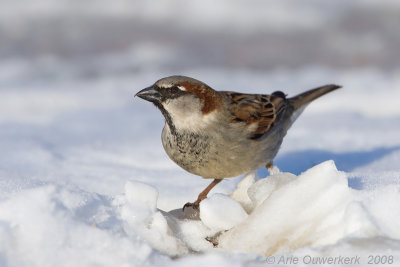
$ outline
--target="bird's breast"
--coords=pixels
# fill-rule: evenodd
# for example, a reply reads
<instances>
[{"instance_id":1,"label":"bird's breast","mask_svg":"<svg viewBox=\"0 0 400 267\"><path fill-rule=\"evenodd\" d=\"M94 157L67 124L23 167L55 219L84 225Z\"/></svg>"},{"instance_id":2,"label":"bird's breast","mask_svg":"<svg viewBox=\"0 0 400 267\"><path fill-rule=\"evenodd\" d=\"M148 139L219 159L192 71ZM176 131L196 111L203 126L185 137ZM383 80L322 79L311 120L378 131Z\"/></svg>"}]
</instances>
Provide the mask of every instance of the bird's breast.
<instances>
[{"instance_id":1,"label":"bird's breast","mask_svg":"<svg viewBox=\"0 0 400 267\"><path fill-rule=\"evenodd\" d=\"M171 132L170 128L166 125L163 130L162 135L162 143L165 150L169 157L176 163L181 167L189 172L200 175L199 170L204 169L208 165L209 161L210 151L210 147L212 143L211 137L206 135L199 134L191 132Z\"/></svg>"}]
</instances>

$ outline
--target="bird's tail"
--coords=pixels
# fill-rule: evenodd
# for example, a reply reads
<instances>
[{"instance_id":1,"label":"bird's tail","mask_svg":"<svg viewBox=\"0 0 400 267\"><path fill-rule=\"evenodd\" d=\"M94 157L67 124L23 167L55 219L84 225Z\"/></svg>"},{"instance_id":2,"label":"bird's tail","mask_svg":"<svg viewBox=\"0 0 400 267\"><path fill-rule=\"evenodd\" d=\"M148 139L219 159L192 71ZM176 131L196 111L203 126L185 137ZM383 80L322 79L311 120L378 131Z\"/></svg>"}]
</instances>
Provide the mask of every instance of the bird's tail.
<instances>
[{"instance_id":1,"label":"bird's tail","mask_svg":"<svg viewBox=\"0 0 400 267\"><path fill-rule=\"evenodd\" d=\"M341 86L330 84L331 85L327 85L313 89L310 90L293 97L289 98L289 102L295 111L296 111L304 107L311 102L319 97L324 95L337 89L341 88Z\"/></svg>"}]
</instances>

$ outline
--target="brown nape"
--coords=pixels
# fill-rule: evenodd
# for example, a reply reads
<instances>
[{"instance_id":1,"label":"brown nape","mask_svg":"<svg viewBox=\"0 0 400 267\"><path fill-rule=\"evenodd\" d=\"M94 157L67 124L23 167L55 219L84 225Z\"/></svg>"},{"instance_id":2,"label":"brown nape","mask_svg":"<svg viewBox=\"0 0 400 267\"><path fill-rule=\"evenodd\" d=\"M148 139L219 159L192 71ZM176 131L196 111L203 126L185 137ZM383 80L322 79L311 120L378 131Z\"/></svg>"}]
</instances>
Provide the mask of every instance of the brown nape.
<instances>
[{"instance_id":1,"label":"brown nape","mask_svg":"<svg viewBox=\"0 0 400 267\"><path fill-rule=\"evenodd\" d=\"M187 92L190 92L196 95L202 102L203 103L202 112L205 115L211 112L220 107L221 95L220 97L219 93L204 84L196 84L189 82L182 82L179 84L185 88Z\"/></svg>"},{"instance_id":2,"label":"brown nape","mask_svg":"<svg viewBox=\"0 0 400 267\"><path fill-rule=\"evenodd\" d=\"M193 207L194 209L198 209L199 207L200 202L206 198L210 190L220 182L224 179L214 179L198 196L197 200L195 202L191 203L189 202L184 205L182 209L184 211L185 208L188 207Z\"/></svg>"}]
</instances>

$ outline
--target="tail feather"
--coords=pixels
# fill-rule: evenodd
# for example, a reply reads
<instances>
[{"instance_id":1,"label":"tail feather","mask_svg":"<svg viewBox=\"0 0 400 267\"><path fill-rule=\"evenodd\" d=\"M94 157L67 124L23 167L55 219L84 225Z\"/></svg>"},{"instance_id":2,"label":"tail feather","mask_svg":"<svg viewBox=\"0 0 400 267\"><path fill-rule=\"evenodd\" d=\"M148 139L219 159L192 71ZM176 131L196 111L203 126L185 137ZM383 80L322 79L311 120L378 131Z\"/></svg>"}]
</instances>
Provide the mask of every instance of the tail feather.
<instances>
[{"instance_id":1,"label":"tail feather","mask_svg":"<svg viewBox=\"0 0 400 267\"><path fill-rule=\"evenodd\" d=\"M331 85L327 85L313 89L310 90L288 99L294 110L295 111L305 106L314 100L328 93L338 89L342 87L341 86L330 84Z\"/></svg>"}]
</instances>

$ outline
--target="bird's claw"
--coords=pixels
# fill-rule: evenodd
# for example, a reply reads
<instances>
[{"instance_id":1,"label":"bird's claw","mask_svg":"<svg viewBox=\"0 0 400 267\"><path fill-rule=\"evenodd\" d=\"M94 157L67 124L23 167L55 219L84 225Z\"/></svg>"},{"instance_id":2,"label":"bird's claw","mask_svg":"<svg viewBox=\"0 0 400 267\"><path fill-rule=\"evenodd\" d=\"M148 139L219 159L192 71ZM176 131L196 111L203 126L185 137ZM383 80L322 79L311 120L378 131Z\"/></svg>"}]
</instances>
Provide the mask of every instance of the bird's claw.
<instances>
[{"instance_id":1,"label":"bird's claw","mask_svg":"<svg viewBox=\"0 0 400 267\"><path fill-rule=\"evenodd\" d=\"M193 203L189 202L187 203L183 206L182 211L186 210L185 209L185 208L189 207L193 207L191 208L198 210L199 208L199 204L195 202Z\"/></svg>"}]
</instances>

